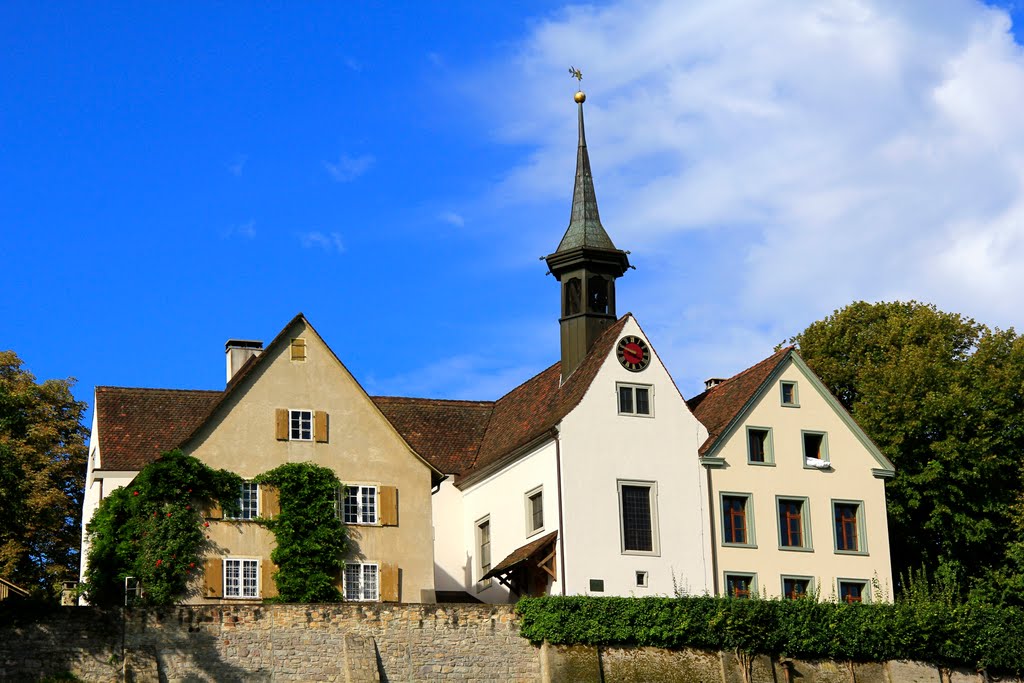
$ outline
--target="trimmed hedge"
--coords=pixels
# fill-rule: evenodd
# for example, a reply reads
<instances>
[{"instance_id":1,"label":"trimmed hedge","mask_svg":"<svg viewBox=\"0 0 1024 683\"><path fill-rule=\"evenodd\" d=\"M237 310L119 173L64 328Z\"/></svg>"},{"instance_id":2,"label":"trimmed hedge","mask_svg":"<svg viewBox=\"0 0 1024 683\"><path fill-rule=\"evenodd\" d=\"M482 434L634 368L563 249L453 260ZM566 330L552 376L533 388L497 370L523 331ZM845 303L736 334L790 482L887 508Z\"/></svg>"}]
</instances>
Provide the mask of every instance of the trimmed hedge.
<instances>
[{"instance_id":1,"label":"trimmed hedge","mask_svg":"<svg viewBox=\"0 0 1024 683\"><path fill-rule=\"evenodd\" d=\"M809 599L790 601L758 599L746 600L710 597L638 598L558 596L521 599L515 608L521 620L521 635L536 643L619 646L690 647L783 657L862 661L915 660L946 666L966 666L1021 674L1024 669L1024 610L969 603L948 606L940 603L854 604L819 602Z\"/></svg>"}]
</instances>

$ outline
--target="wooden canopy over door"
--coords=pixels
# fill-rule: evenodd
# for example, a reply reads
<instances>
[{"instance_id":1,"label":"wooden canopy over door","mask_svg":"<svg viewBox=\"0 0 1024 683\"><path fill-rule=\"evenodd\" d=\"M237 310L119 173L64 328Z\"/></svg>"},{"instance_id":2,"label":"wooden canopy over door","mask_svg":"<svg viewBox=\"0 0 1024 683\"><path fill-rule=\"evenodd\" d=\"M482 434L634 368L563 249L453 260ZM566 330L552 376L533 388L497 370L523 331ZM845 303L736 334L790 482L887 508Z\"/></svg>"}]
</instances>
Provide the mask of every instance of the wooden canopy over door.
<instances>
[{"instance_id":1,"label":"wooden canopy over door","mask_svg":"<svg viewBox=\"0 0 1024 683\"><path fill-rule=\"evenodd\" d=\"M547 594L551 582L557 578L556 547L558 532L554 531L515 550L484 576L483 579L494 578L518 596L539 596Z\"/></svg>"}]
</instances>

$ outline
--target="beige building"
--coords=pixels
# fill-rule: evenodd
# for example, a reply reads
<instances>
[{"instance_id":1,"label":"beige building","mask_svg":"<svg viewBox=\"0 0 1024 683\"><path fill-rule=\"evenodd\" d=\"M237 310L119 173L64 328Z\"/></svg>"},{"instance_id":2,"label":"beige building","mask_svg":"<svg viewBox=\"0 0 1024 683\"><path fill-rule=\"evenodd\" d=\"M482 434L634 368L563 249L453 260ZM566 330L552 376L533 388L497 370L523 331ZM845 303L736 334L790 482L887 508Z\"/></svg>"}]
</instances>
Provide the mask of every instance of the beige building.
<instances>
[{"instance_id":1,"label":"beige building","mask_svg":"<svg viewBox=\"0 0 1024 683\"><path fill-rule=\"evenodd\" d=\"M754 594L791 598L814 592L822 598L849 601L891 600L892 586L884 481L895 474L891 464L792 348L786 348L728 380L709 380L707 391L687 401L696 416L708 429L709 435L698 451L707 472L714 547L715 594L745 597Z\"/></svg>"},{"instance_id":2,"label":"beige building","mask_svg":"<svg viewBox=\"0 0 1024 683\"><path fill-rule=\"evenodd\" d=\"M227 469L249 480L284 463L310 462L332 469L347 487L347 495L338 497L338 512L348 529L351 548L338 586L348 600L434 602L431 508L431 489L441 481L440 473L417 454L394 428L302 314L297 315L265 349L260 342L231 341L226 344L228 383L223 391L187 391L98 387L84 518L87 523L103 495L131 480L139 469L162 452L177 447L215 468ZM209 536L217 551L205 562L203 584L191 602L264 599L276 595L270 554L274 546L273 534L254 519L273 516L280 509L276 491L248 482L240 493L241 514L228 520L216 510L208 511Z\"/></svg>"}]
</instances>

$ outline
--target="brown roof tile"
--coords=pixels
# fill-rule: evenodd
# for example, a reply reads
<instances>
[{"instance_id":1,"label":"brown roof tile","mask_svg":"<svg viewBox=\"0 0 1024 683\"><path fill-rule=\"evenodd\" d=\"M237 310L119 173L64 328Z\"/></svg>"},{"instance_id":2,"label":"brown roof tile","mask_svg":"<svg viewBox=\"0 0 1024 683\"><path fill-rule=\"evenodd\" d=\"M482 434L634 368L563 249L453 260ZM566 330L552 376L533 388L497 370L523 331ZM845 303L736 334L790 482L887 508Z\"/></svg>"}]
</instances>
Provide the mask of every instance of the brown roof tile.
<instances>
[{"instance_id":1,"label":"brown roof tile","mask_svg":"<svg viewBox=\"0 0 1024 683\"><path fill-rule=\"evenodd\" d=\"M459 474L474 464L494 405L492 401L466 401L376 396L371 398L380 410L413 449L433 464L435 468L446 474Z\"/></svg>"},{"instance_id":2,"label":"brown roof tile","mask_svg":"<svg viewBox=\"0 0 1024 683\"><path fill-rule=\"evenodd\" d=\"M106 470L138 471L163 452L177 447L206 417L221 398L223 391L153 389L100 386L96 388L96 415L100 430L101 467Z\"/></svg>"},{"instance_id":3,"label":"brown roof tile","mask_svg":"<svg viewBox=\"0 0 1024 683\"><path fill-rule=\"evenodd\" d=\"M699 449L699 455L705 455L716 443L747 404L758 392L779 365L787 358L794 347L790 346L782 349L764 360L726 380L717 386L690 399L687 404L696 417L709 430L709 436Z\"/></svg>"}]
</instances>

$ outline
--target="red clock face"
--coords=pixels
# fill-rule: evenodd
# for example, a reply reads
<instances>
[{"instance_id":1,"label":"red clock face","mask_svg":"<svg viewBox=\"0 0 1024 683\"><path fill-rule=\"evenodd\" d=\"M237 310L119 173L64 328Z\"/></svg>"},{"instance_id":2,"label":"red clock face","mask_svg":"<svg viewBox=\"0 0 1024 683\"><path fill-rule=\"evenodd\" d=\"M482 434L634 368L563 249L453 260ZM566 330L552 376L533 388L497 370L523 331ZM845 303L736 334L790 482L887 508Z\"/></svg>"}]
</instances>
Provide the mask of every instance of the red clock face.
<instances>
[{"instance_id":1,"label":"red clock face","mask_svg":"<svg viewBox=\"0 0 1024 683\"><path fill-rule=\"evenodd\" d=\"M634 372L638 372L646 368L650 360L650 351L645 341L638 337L630 335L621 339L617 347L617 356L619 361L626 369Z\"/></svg>"}]
</instances>

